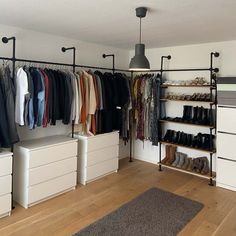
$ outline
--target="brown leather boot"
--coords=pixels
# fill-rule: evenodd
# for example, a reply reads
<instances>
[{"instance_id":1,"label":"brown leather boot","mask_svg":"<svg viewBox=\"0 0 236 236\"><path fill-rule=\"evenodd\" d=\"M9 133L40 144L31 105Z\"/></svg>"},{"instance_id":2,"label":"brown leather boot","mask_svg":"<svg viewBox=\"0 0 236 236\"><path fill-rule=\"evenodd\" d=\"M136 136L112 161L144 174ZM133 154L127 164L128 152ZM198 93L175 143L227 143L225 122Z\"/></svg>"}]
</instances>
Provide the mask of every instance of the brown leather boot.
<instances>
[{"instance_id":1,"label":"brown leather boot","mask_svg":"<svg viewBox=\"0 0 236 236\"><path fill-rule=\"evenodd\" d=\"M166 163L170 157L170 149L171 145L166 145L165 148L165 156L166 154L165 158L161 161L162 164L166 164Z\"/></svg>"},{"instance_id":2,"label":"brown leather boot","mask_svg":"<svg viewBox=\"0 0 236 236\"><path fill-rule=\"evenodd\" d=\"M175 160L176 148L177 150L176 146L170 146L170 152L169 150L170 155L168 156L170 156L166 163L167 165L171 165Z\"/></svg>"}]
</instances>

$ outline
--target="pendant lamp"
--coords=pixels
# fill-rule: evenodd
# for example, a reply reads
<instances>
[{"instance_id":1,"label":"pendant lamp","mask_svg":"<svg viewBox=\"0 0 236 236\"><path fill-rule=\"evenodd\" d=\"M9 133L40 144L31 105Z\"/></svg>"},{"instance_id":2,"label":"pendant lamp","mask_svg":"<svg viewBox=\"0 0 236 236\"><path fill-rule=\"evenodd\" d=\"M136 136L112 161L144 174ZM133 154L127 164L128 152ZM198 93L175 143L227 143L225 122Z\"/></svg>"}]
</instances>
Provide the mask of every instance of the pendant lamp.
<instances>
[{"instance_id":1,"label":"pendant lamp","mask_svg":"<svg viewBox=\"0 0 236 236\"><path fill-rule=\"evenodd\" d=\"M146 71L150 70L150 65L148 60L146 56L145 55L145 44L142 44L141 41L141 20L146 16L147 8L143 7L138 7L140 8L136 8L136 16L140 18L140 28L139 43L135 45L135 55L131 60L129 66L129 70L134 71Z\"/></svg>"}]
</instances>

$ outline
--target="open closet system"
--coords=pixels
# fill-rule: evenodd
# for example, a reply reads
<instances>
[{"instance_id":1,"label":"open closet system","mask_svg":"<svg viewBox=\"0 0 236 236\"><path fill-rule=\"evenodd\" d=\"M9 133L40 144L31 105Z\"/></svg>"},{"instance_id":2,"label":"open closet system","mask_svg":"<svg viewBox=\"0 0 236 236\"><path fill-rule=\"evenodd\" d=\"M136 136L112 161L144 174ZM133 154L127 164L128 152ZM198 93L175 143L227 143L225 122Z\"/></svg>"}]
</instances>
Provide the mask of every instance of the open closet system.
<instances>
[{"instance_id":1,"label":"open closet system","mask_svg":"<svg viewBox=\"0 0 236 236\"><path fill-rule=\"evenodd\" d=\"M118 136L118 132L111 132L112 140L107 134L103 134L92 137L80 137L75 134L75 125L72 121L72 127L71 138L67 137L42 138L37 140L23 142L15 145L15 150L11 146L11 152L4 152L1 158L9 157L8 164L11 167L7 173L8 177L8 181L1 181L3 177L0 167L0 184L7 185L6 190L3 194L7 195L7 200L0 197L0 205L8 205L4 212L0 212L1 215L10 214L11 208L13 208L13 196L16 201L26 208L37 203L57 195L75 188L78 182L85 184L90 181L104 175L118 170L118 147L119 141ZM215 175L212 170L212 157L215 151L213 144L213 130L215 130L215 124L207 126L210 131L210 147L206 149L191 147L185 144L177 143L170 141L163 141L164 136L162 133L163 125L167 122L174 122L163 118L165 118L160 111L159 120L156 120L159 131L159 159L158 163L160 172L163 166L209 179L212 186ZM161 146L168 144L195 149L209 153L210 157L210 174L206 175L198 174L192 171L186 171L162 163L162 151ZM98 69L112 72L113 74L117 71L125 73L131 73L131 85L133 86L134 75L135 71L124 70L115 68L115 54L103 54L103 58L112 57L112 68L108 68L76 64L75 59L76 47L62 48L62 52L72 51L72 63L64 63L47 61L33 60L17 58L15 54L16 50L16 37L6 38L2 38L3 43L7 43L11 40L13 44L12 51L12 57L0 57L1 60L12 61L12 72L14 77L16 70L16 62L33 63L47 65L63 66L71 68L74 73L77 68ZM164 59L170 60L172 56L161 56L161 69L150 70L151 73L158 73L160 81L159 95L170 86L164 85L164 72L209 71L210 75L210 85L204 86L210 88L210 109L216 105L216 93L213 101L213 91L216 91L216 84L214 74L220 70L213 67L213 58L220 55L217 53L210 53L210 68L176 69L164 69ZM130 148L129 161L132 162L134 150L133 149L134 134L133 109L131 109L130 114L132 118L129 124L129 134ZM160 107L162 102L166 104L167 100L160 96L158 100L158 104ZM95 163L99 168L99 173L96 173ZM18 159L12 158L13 150ZM101 165L105 157L107 165ZM111 159L109 156L111 152L115 152ZM42 176L45 171L50 174ZM182 122L187 125L194 125L194 124ZM82 143L78 150L78 143ZM68 169L63 168L66 164ZM12 179L12 169L14 177ZM54 178L52 182L48 180ZM186 101L182 102L191 102L191 100ZM101 149L106 150L102 153ZM56 158L53 154L57 153ZM93 153L95 150L97 155ZM42 156L46 158L39 158ZM4 179L6 174L4 172Z\"/></svg>"}]
</instances>

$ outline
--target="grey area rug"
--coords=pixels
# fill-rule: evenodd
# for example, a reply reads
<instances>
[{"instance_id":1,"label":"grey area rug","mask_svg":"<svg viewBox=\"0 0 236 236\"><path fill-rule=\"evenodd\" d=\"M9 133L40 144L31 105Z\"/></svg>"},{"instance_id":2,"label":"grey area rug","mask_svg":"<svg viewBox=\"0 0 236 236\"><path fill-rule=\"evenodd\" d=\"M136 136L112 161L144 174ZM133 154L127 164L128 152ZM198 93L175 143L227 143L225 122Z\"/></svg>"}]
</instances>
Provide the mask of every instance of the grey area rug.
<instances>
[{"instance_id":1,"label":"grey area rug","mask_svg":"<svg viewBox=\"0 0 236 236\"><path fill-rule=\"evenodd\" d=\"M160 236L171 236L176 235L185 227L187 223L191 221L198 212L203 208L203 204L156 188L151 188L145 192L116 210L73 235L78 236Z\"/></svg>"}]
</instances>

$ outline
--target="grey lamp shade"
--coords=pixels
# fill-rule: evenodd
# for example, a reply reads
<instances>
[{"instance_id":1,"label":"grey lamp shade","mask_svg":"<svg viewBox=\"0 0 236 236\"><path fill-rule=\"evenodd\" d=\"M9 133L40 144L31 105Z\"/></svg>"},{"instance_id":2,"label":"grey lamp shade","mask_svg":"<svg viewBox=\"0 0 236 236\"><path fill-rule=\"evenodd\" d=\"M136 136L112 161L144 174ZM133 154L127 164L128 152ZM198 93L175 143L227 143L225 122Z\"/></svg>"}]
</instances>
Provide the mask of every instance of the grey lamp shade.
<instances>
[{"instance_id":1,"label":"grey lamp shade","mask_svg":"<svg viewBox=\"0 0 236 236\"><path fill-rule=\"evenodd\" d=\"M135 55L131 60L129 66L129 70L138 71L150 70L150 65L148 60L145 55L145 45L143 44L136 44L135 47Z\"/></svg>"}]
</instances>

